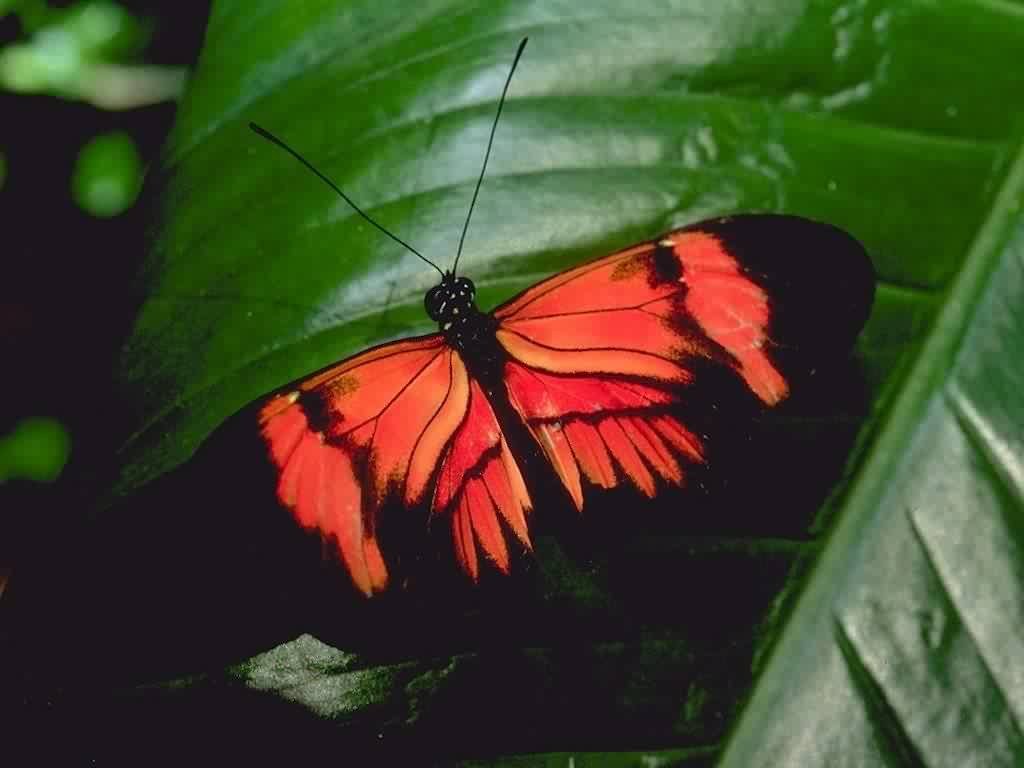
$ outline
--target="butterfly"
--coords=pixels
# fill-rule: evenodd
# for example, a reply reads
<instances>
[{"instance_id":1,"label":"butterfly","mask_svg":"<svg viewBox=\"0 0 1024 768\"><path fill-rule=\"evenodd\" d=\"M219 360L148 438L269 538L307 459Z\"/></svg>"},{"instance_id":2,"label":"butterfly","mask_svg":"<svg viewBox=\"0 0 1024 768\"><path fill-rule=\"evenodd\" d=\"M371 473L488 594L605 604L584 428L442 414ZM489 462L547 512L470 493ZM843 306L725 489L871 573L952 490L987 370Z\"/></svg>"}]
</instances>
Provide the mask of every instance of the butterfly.
<instances>
[{"instance_id":1,"label":"butterfly","mask_svg":"<svg viewBox=\"0 0 1024 768\"><path fill-rule=\"evenodd\" d=\"M523 435L576 509L585 514L591 496L623 486L651 499L667 488L683 486L691 469L707 463L706 435L688 425L677 409L710 371L731 376L765 409L783 403L791 392L791 370L808 370L826 352L805 339L825 339L823 346L845 351L862 328L873 300L875 273L864 248L850 234L830 225L787 215L742 214L698 222L569 269L540 282L487 313L478 308L474 283L456 270L510 80L526 43L523 39L504 85L480 174L452 268L444 271L369 217L332 182L293 149L259 126L250 127L294 156L342 196L362 217L440 272L440 281L424 295L426 314L439 325L435 333L376 346L279 389L256 408L257 427L275 476L277 500L302 528L318 533L333 549L359 592L369 596L387 589L390 577L387 547L380 535L382 515L426 510L428 524L447 525L456 561L471 580L477 580L486 564L508 574L515 551L531 550L531 519L545 500L534 496L515 435ZM811 325L821 333L803 333Z\"/></svg>"}]
</instances>

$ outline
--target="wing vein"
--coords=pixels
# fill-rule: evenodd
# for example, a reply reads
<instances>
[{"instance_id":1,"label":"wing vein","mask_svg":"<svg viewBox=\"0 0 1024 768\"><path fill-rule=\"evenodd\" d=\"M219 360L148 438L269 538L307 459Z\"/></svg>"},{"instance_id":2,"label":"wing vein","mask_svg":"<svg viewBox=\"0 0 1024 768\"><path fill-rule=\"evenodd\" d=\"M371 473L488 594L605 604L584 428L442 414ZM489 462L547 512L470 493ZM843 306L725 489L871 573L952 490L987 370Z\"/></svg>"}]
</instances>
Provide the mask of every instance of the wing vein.
<instances>
[{"instance_id":1,"label":"wing vein","mask_svg":"<svg viewBox=\"0 0 1024 768\"><path fill-rule=\"evenodd\" d=\"M441 400L430 419L427 422L417 436L409 453L410 458L415 456L424 435L429 427L444 407L451 393L454 382L454 355L449 361L449 377L448 386L444 396ZM443 455L458 428L456 428L440 450L438 456Z\"/></svg>"},{"instance_id":2,"label":"wing vein","mask_svg":"<svg viewBox=\"0 0 1024 768\"><path fill-rule=\"evenodd\" d=\"M674 289L663 295L657 296L641 303L635 305L611 307L569 311L537 315L521 316L518 311L513 318L505 318L510 321L555 319L564 317L588 315L595 315L616 312L622 312L638 310L645 311L644 307L673 296L680 292L680 289ZM647 313L657 316L655 313Z\"/></svg>"},{"instance_id":3,"label":"wing vein","mask_svg":"<svg viewBox=\"0 0 1024 768\"><path fill-rule=\"evenodd\" d=\"M553 347L547 344L535 340L511 328L502 328L503 332L518 336L528 343L553 352L623 352L642 355L676 364L676 360L639 349L624 347ZM637 379L647 381L645 377L637 377ZM603 372L604 376L609 372Z\"/></svg>"}]
</instances>

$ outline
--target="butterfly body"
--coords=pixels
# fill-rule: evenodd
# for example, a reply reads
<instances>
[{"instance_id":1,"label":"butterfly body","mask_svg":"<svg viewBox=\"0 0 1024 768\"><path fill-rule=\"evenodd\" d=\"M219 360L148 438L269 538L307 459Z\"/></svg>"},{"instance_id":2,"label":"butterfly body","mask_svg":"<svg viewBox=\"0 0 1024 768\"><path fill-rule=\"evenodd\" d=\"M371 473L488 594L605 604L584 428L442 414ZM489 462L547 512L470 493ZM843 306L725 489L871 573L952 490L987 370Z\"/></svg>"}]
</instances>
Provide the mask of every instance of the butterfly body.
<instances>
[{"instance_id":1,"label":"butterfly body","mask_svg":"<svg viewBox=\"0 0 1024 768\"><path fill-rule=\"evenodd\" d=\"M424 303L428 316L438 324L439 331L447 345L457 351L470 369L475 378L487 384L488 394L493 394L496 377L500 376L501 353L497 346L496 334L498 323L491 314L482 312L476 304L476 287L470 279L446 272L440 283L432 288L425 294Z\"/></svg>"}]
</instances>

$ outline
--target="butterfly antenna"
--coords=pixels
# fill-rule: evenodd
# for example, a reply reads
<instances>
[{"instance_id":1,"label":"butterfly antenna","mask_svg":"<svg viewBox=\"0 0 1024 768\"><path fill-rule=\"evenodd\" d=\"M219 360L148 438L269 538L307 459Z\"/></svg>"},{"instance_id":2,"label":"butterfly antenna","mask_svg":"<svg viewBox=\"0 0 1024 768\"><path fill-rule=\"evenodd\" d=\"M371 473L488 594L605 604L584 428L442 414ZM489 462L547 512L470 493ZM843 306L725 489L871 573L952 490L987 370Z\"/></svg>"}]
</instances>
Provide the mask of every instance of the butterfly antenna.
<instances>
[{"instance_id":1,"label":"butterfly antenna","mask_svg":"<svg viewBox=\"0 0 1024 768\"><path fill-rule=\"evenodd\" d=\"M480 174L477 182L459 242L457 252L452 269L452 275L456 272L459 259L462 253L471 218L486 170L498 123L510 84L512 78L524 49L528 41L528 37L524 37L519 45L510 70L505 82L498 104L497 111L491 129Z\"/></svg>"},{"instance_id":2,"label":"butterfly antenna","mask_svg":"<svg viewBox=\"0 0 1024 768\"><path fill-rule=\"evenodd\" d=\"M291 155L330 187L364 219L388 237L418 257L439 272L443 277L444 273L435 263L428 259L410 245L389 231L373 219L358 206L330 179L315 167L299 153L289 146L285 142L257 124L250 122L249 127L256 133L279 147Z\"/></svg>"}]
</instances>

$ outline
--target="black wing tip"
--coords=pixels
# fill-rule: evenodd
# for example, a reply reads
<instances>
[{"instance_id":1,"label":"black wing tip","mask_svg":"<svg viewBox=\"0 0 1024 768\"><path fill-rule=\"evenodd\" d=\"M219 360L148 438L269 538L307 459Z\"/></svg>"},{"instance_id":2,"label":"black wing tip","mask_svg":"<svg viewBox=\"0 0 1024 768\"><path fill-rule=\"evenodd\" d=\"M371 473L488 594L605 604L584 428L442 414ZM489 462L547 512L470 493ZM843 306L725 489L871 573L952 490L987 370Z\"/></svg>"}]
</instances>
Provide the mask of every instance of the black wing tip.
<instances>
[{"instance_id":1,"label":"black wing tip","mask_svg":"<svg viewBox=\"0 0 1024 768\"><path fill-rule=\"evenodd\" d=\"M848 350L866 323L873 305L877 280L875 267L864 245L849 232L832 224L790 214L757 213L732 215L700 222L685 229L706 232L715 236L746 273L767 291L773 309L772 336L783 345L841 352Z\"/></svg>"}]
</instances>

